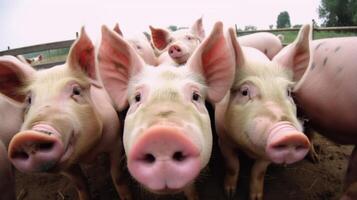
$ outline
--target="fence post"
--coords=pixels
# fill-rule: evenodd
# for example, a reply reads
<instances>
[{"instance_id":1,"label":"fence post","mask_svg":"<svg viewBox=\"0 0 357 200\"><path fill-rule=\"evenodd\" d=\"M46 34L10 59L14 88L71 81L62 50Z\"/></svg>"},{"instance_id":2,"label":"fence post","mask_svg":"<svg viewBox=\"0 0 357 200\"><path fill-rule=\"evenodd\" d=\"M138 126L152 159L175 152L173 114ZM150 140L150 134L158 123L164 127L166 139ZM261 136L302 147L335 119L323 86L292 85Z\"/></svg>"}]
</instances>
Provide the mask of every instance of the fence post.
<instances>
[{"instance_id":1,"label":"fence post","mask_svg":"<svg viewBox=\"0 0 357 200\"><path fill-rule=\"evenodd\" d=\"M314 38L315 32L314 34L315 30L315 24L316 24L314 19L312 19L312 40L314 40Z\"/></svg>"},{"instance_id":2,"label":"fence post","mask_svg":"<svg viewBox=\"0 0 357 200\"><path fill-rule=\"evenodd\" d=\"M237 24L235 24L235 31L237 37L238 35L238 31Z\"/></svg>"}]
</instances>

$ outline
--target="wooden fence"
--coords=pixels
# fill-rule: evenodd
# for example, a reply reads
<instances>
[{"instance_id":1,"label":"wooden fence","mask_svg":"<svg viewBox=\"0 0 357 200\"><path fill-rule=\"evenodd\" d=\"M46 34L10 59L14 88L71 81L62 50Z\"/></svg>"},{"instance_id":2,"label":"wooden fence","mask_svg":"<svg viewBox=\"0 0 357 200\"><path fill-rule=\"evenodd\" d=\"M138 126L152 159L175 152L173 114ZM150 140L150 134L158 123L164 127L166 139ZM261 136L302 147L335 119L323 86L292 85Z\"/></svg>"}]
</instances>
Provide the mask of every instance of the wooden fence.
<instances>
[{"instance_id":1,"label":"wooden fence","mask_svg":"<svg viewBox=\"0 0 357 200\"><path fill-rule=\"evenodd\" d=\"M75 40L65 40L67 41L62 41L50 43L36 45L25 47L0 51L0 56L5 55L22 55L37 52L55 50L53 49L58 49L69 48L74 41ZM314 33L321 31L337 31L356 32L357 34L357 26L341 27L320 27L312 26L313 28L313 39L314 37ZM237 27L236 25L236 29L237 35L239 32L239 35L244 34L248 34L260 32L289 32L296 31L296 32L300 30L299 28L286 28L278 29L258 30L242 31L238 31ZM53 66L56 65L64 63L65 59L62 60L49 63L41 63L37 65L33 66L36 68L48 68Z\"/></svg>"}]
</instances>

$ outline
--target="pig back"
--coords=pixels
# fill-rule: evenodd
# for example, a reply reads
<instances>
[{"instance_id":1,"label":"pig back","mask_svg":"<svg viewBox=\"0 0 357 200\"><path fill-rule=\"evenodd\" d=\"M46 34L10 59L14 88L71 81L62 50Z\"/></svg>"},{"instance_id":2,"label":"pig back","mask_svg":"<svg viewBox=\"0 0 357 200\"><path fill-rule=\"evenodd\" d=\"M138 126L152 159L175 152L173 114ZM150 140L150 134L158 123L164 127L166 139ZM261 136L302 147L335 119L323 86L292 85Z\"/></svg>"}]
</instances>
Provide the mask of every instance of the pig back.
<instances>
[{"instance_id":1,"label":"pig back","mask_svg":"<svg viewBox=\"0 0 357 200\"><path fill-rule=\"evenodd\" d=\"M312 52L312 59L305 75L297 87L295 97L298 106L304 112L314 127L323 134L338 142L345 144L357 144L357 86L357 56L355 55L357 51L357 37L349 37L344 38L336 38L317 40L313 41L310 48Z\"/></svg>"}]
</instances>

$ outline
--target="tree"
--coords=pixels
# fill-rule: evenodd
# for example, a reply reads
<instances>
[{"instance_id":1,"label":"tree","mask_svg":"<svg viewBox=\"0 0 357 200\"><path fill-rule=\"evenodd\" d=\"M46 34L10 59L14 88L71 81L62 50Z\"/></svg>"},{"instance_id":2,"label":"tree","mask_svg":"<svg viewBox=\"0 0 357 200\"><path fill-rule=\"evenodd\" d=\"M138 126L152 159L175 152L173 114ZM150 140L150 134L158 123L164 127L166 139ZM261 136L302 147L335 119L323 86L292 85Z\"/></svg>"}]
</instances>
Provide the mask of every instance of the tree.
<instances>
[{"instance_id":1,"label":"tree","mask_svg":"<svg viewBox=\"0 0 357 200\"><path fill-rule=\"evenodd\" d=\"M278 16L277 21L277 28L290 28L291 26L289 13L286 11L281 12Z\"/></svg>"},{"instance_id":2,"label":"tree","mask_svg":"<svg viewBox=\"0 0 357 200\"><path fill-rule=\"evenodd\" d=\"M323 25L326 26L340 26L357 25L357 0L321 0L321 5L320 5L318 10L319 14L319 18L323 19Z\"/></svg>"}]
</instances>

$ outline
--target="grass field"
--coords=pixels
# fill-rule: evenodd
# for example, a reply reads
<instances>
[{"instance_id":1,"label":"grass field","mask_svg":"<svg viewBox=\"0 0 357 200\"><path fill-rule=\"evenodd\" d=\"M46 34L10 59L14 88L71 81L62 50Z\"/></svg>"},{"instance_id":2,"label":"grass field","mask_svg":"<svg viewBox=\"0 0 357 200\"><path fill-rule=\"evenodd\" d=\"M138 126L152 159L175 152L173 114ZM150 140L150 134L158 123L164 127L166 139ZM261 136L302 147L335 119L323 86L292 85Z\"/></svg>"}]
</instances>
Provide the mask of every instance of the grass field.
<instances>
[{"instance_id":1,"label":"grass field","mask_svg":"<svg viewBox=\"0 0 357 200\"><path fill-rule=\"evenodd\" d=\"M342 32L324 31L318 31L320 32L315 31L313 37L313 39L318 39L327 38L338 37L357 36L357 33L355 32ZM276 35L280 34L284 35L284 39L283 43L286 44L293 42L296 37L298 33L297 31L288 31L290 32L284 31L286 32L275 32Z\"/></svg>"}]
</instances>

